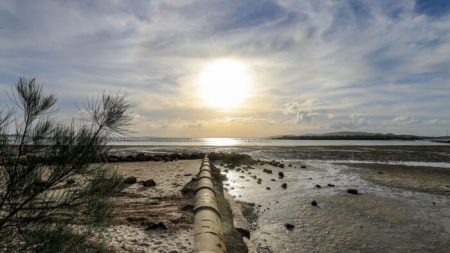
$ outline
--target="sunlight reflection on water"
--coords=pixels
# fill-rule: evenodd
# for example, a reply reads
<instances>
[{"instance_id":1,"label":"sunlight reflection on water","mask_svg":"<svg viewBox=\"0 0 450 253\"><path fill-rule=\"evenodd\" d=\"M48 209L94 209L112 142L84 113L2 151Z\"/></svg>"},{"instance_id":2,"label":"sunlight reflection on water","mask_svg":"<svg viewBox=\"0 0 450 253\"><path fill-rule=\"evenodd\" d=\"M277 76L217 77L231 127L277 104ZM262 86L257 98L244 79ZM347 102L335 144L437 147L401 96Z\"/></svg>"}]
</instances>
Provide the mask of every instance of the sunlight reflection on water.
<instances>
[{"instance_id":1,"label":"sunlight reflection on water","mask_svg":"<svg viewBox=\"0 0 450 253\"><path fill-rule=\"evenodd\" d=\"M232 146L236 145L240 143L237 139L233 138L205 138L203 139L206 145L217 146Z\"/></svg>"}]
</instances>

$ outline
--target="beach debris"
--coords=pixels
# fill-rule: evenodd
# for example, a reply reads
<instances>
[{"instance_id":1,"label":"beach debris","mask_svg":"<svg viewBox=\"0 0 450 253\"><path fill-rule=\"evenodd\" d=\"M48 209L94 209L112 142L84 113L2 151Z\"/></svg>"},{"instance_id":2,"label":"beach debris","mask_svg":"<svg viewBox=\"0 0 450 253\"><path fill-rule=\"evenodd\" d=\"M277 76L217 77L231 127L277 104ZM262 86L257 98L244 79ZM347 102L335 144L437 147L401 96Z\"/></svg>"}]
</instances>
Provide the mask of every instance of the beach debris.
<instances>
[{"instance_id":1,"label":"beach debris","mask_svg":"<svg viewBox=\"0 0 450 253\"><path fill-rule=\"evenodd\" d=\"M147 179L149 180L146 180L142 182L144 187L152 187L156 186L156 182L152 179Z\"/></svg>"},{"instance_id":2,"label":"beach debris","mask_svg":"<svg viewBox=\"0 0 450 253\"><path fill-rule=\"evenodd\" d=\"M272 170L267 169L263 169L263 172L268 174L272 174Z\"/></svg>"},{"instance_id":3,"label":"beach debris","mask_svg":"<svg viewBox=\"0 0 450 253\"><path fill-rule=\"evenodd\" d=\"M192 174L192 173L187 173L182 176L188 177L193 175Z\"/></svg>"},{"instance_id":4,"label":"beach debris","mask_svg":"<svg viewBox=\"0 0 450 253\"><path fill-rule=\"evenodd\" d=\"M266 187L266 190L271 190L271 188L270 187Z\"/></svg>"},{"instance_id":5,"label":"beach debris","mask_svg":"<svg viewBox=\"0 0 450 253\"><path fill-rule=\"evenodd\" d=\"M357 195L359 194L357 190L355 189L349 189L348 188L347 193Z\"/></svg>"},{"instance_id":6,"label":"beach debris","mask_svg":"<svg viewBox=\"0 0 450 253\"><path fill-rule=\"evenodd\" d=\"M320 188L322 187L318 184L316 184L315 186L316 188Z\"/></svg>"},{"instance_id":7,"label":"beach debris","mask_svg":"<svg viewBox=\"0 0 450 253\"><path fill-rule=\"evenodd\" d=\"M284 183L280 186L284 189L288 188L287 187L287 184L285 183Z\"/></svg>"},{"instance_id":8,"label":"beach debris","mask_svg":"<svg viewBox=\"0 0 450 253\"><path fill-rule=\"evenodd\" d=\"M292 167L292 164L289 164L288 167Z\"/></svg>"},{"instance_id":9,"label":"beach debris","mask_svg":"<svg viewBox=\"0 0 450 253\"><path fill-rule=\"evenodd\" d=\"M306 165L301 165L301 168L306 168Z\"/></svg>"},{"instance_id":10,"label":"beach debris","mask_svg":"<svg viewBox=\"0 0 450 253\"><path fill-rule=\"evenodd\" d=\"M144 230L167 230L167 225L162 222L158 222L160 223L152 223Z\"/></svg>"},{"instance_id":11,"label":"beach debris","mask_svg":"<svg viewBox=\"0 0 450 253\"><path fill-rule=\"evenodd\" d=\"M335 185L334 184L330 184L329 182L328 186L331 187L335 187Z\"/></svg>"},{"instance_id":12,"label":"beach debris","mask_svg":"<svg viewBox=\"0 0 450 253\"><path fill-rule=\"evenodd\" d=\"M272 178L272 179L270 180L275 182L276 180Z\"/></svg>"},{"instance_id":13,"label":"beach debris","mask_svg":"<svg viewBox=\"0 0 450 253\"><path fill-rule=\"evenodd\" d=\"M257 183L260 184L261 184L262 180L261 178L258 178Z\"/></svg>"},{"instance_id":14,"label":"beach debris","mask_svg":"<svg viewBox=\"0 0 450 253\"><path fill-rule=\"evenodd\" d=\"M433 201L432 204L435 205L436 205L436 202Z\"/></svg>"},{"instance_id":15,"label":"beach debris","mask_svg":"<svg viewBox=\"0 0 450 253\"><path fill-rule=\"evenodd\" d=\"M125 184L135 184L137 182L137 178L133 176L132 176L125 178L124 181Z\"/></svg>"},{"instance_id":16,"label":"beach debris","mask_svg":"<svg viewBox=\"0 0 450 253\"><path fill-rule=\"evenodd\" d=\"M278 174L280 179L284 178L284 173L283 172L279 172Z\"/></svg>"},{"instance_id":17,"label":"beach debris","mask_svg":"<svg viewBox=\"0 0 450 253\"><path fill-rule=\"evenodd\" d=\"M384 172L380 171L378 171L378 174L384 174Z\"/></svg>"},{"instance_id":18,"label":"beach debris","mask_svg":"<svg viewBox=\"0 0 450 253\"><path fill-rule=\"evenodd\" d=\"M311 203L312 206L317 206L318 204L314 199Z\"/></svg>"},{"instance_id":19,"label":"beach debris","mask_svg":"<svg viewBox=\"0 0 450 253\"><path fill-rule=\"evenodd\" d=\"M290 231L294 229L295 227L295 225L289 223L285 223L284 225L286 229Z\"/></svg>"}]
</instances>

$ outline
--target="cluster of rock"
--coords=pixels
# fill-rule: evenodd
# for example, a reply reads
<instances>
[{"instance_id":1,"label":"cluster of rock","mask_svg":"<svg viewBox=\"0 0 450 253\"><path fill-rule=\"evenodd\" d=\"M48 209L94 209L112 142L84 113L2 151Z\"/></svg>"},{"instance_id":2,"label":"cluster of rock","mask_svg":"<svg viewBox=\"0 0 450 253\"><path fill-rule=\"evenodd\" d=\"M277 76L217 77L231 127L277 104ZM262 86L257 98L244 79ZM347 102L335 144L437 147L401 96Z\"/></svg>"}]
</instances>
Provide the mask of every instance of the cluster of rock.
<instances>
[{"instance_id":1,"label":"cluster of rock","mask_svg":"<svg viewBox=\"0 0 450 253\"><path fill-rule=\"evenodd\" d=\"M153 161L160 161L167 162L181 160L188 160L201 159L206 155L203 153L193 152L195 153L178 153L156 154L150 154L142 153L119 156L121 155L108 155L107 161L112 163L115 162L130 162Z\"/></svg>"}]
</instances>

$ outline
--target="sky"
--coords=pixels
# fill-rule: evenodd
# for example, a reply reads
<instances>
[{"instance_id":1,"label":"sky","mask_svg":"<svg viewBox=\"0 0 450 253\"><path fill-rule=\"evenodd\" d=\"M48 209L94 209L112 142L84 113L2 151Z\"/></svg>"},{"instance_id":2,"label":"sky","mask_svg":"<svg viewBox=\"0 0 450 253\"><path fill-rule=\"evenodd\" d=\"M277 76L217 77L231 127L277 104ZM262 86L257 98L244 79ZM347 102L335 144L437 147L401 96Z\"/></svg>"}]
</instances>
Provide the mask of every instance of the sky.
<instances>
[{"instance_id":1,"label":"sky","mask_svg":"<svg viewBox=\"0 0 450 253\"><path fill-rule=\"evenodd\" d=\"M10 105L7 94L20 76L36 78L47 90L58 95L59 120L65 120L80 114L79 104L104 92L126 92L133 105L131 133L138 136L201 137L249 137L341 131L360 131L437 136L445 135L450 126L450 1L442 0L359 0L202 0L154 1L150 0L72 1L64 0L56 1L1 0L0 5L0 106ZM246 99L233 109L210 107L199 95L199 81L204 70L217 59L233 59L244 65L251 83Z\"/></svg>"}]
</instances>

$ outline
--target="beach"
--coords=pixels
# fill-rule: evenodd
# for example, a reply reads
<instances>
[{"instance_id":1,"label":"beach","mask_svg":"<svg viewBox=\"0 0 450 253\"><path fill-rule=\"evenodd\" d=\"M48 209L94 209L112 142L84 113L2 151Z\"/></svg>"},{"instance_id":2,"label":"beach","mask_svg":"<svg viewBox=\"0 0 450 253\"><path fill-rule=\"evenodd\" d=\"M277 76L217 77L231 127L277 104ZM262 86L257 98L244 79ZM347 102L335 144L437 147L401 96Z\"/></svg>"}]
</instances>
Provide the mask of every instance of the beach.
<instances>
[{"instance_id":1,"label":"beach","mask_svg":"<svg viewBox=\"0 0 450 253\"><path fill-rule=\"evenodd\" d=\"M122 157L130 162L115 162L110 164L123 178L136 177L137 182L129 185L115 200L117 204L113 225L97 236L105 242L112 252L191 252L193 248L193 195L181 193L197 174L201 163L200 159L190 159L188 148L195 154L192 158L207 154L213 157L212 164L222 176L217 178L215 187L224 191L219 204L224 217L224 229L229 230L239 228L240 232L227 237L229 252L447 252L450 247L450 169L446 146L434 149L427 147L341 147L202 147L198 148L178 147L132 147L113 151L114 157ZM157 185L144 188L143 181L153 179ZM246 157L246 161L236 159L237 152ZM359 155L357 159L347 159L351 153ZM314 159L305 159L315 152ZM331 151L334 159L328 158ZM233 248L234 243L242 246ZM229 214L231 208L234 215Z\"/></svg>"}]
</instances>

